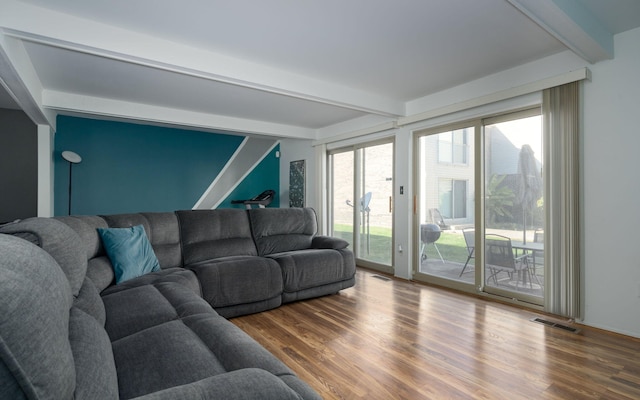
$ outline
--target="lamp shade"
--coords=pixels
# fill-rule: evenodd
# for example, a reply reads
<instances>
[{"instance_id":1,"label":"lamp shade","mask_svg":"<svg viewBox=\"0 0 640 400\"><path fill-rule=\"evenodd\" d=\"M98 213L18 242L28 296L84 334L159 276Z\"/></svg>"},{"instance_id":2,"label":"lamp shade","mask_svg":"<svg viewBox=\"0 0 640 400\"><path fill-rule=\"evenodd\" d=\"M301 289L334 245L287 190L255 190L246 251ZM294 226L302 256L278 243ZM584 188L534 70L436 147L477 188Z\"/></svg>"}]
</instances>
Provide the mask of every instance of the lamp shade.
<instances>
[{"instance_id":1,"label":"lamp shade","mask_svg":"<svg viewBox=\"0 0 640 400\"><path fill-rule=\"evenodd\" d=\"M81 162L82 158L76 153L72 151L63 151L61 155L62 155L63 159L64 159L69 162L72 163L76 164Z\"/></svg>"}]
</instances>

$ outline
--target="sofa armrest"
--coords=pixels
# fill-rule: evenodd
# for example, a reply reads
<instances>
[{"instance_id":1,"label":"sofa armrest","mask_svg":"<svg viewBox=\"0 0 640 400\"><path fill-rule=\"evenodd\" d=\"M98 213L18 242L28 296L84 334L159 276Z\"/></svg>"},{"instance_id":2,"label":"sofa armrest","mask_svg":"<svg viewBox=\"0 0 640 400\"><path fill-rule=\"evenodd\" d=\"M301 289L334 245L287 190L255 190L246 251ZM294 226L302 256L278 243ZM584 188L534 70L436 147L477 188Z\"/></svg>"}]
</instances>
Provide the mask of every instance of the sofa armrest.
<instances>
[{"instance_id":1,"label":"sofa armrest","mask_svg":"<svg viewBox=\"0 0 640 400\"><path fill-rule=\"evenodd\" d=\"M349 244L347 241L336 237L324 236L316 236L312 239L311 248L316 249L333 249L338 250L345 249Z\"/></svg>"},{"instance_id":2,"label":"sofa armrest","mask_svg":"<svg viewBox=\"0 0 640 400\"><path fill-rule=\"evenodd\" d=\"M135 398L134 400L190 400L194 399L203 400L223 399L230 400L236 399L285 400L289 399L298 400L303 398L278 377L262 369L247 368L209 377L195 382L170 388Z\"/></svg>"}]
</instances>

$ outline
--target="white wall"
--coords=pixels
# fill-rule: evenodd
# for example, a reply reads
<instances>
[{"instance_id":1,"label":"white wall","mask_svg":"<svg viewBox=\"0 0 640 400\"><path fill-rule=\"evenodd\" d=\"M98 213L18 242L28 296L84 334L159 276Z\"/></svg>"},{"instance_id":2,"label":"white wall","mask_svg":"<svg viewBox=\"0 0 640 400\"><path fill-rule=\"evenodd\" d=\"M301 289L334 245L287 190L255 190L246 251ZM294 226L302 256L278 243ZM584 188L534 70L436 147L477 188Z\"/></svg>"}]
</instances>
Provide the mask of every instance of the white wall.
<instances>
[{"instance_id":1,"label":"white wall","mask_svg":"<svg viewBox=\"0 0 640 400\"><path fill-rule=\"evenodd\" d=\"M638 177L640 169L640 121L636 116L640 108L640 28L615 36L615 59L588 65L570 53L559 54L455 88L411 103L410 114L445 106L449 100L453 103L477 97L586 66L592 71L592 80L584 83L583 102L583 195L582 199L583 213L582 225L584 234L582 287L584 299L584 324L594 326L640 338L640 257L635 244L640 226L640 183ZM396 195L400 185L405 186L405 196L396 198L395 233L395 276L411 278L411 265L411 131L487 113L487 109L507 107L496 104L450 115L446 115L396 130ZM298 141L287 149L295 154L291 160L313 155L306 142ZM288 159L282 161L283 174L288 174ZM307 180L308 187L319 191L324 189ZM288 186L288 175L280 179L283 188ZM528 99L513 99L524 104ZM404 252L398 252L398 245L402 246ZM367 141L367 136L358 141Z\"/></svg>"},{"instance_id":2,"label":"white wall","mask_svg":"<svg viewBox=\"0 0 640 400\"><path fill-rule=\"evenodd\" d=\"M54 214L54 182L53 171L54 173L53 161L54 133L50 126L46 125L38 125L37 130L38 152L37 150L38 163L37 216L42 217L52 217Z\"/></svg>"},{"instance_id":3,"label":"white wall","mask_svg":"<svg viewBox=\"0 0 640 400\"><path fill-rule=\"evenodd\" d=\"M316 164L314 160L314 149L311 145L311 140L293 139L282 139L280 145L280 203L280 207L289 207L289 162L299 160L305 160L306 170L306 175L305 206L309 207L318 208L316 202L316 190L319 189L315 183L316 172L315 169Z\"/></svg>"},{"instance_id":4,"label":"white wall","mask_svg":"<svg viewBox=\"0 0 640 400\"><path fill-rule=\"evenodd\" d=\"M615 59L590 66L593 81L584 84L584 135L583 139L584 155L584 196L583 200L584 222L584 261L585 324L640 337L640 254L637 247L640 234L640 137L638 116L640 109L640 28L614 36Z\"/></svg>"}]
</instances>

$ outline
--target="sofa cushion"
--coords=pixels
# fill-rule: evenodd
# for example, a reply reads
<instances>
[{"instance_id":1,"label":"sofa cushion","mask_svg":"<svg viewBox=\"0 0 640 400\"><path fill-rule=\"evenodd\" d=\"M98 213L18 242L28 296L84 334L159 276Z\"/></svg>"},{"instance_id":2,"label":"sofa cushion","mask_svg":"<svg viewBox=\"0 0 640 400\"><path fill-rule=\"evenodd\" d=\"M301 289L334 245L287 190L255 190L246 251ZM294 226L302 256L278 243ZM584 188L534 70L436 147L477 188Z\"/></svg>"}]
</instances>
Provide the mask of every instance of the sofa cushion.
<instances>
[{"instance_id":1,"label":"sofa cushion","mask_svg":"<svg viewBox=\"0 0 640 400\"><path fill-rule=\"evenodd\" d=\"M143 400L208 399L245 400L249 399L272 400L305 400L321 399L313 390L296 377L280 379L267 371L255 368L246 368L210 377L187 385L177 386L145 396Z\"/></svg>"},{"instance_id":2,"label":"sofa cushion","mask_svg":"<svg viewBox=\"0 0 640 400\"><path fill-rule=\"evenodd\" d=\"M74 359L76 374L76 388L73 399L79 400L84 399L88 400L101 399L118 399L118 382L111 344L108 336L101 324L88 314L74 306L70 311L69 332L69 339Z\"/></svg>"},{"instance_id":3,"label":"sofa cushion","mask_svg":"<svg viewBox=\"0 0 640 400\"><path fill-rule=\"evenodd\" d=\"M69 340L69 314L73 298L69 283L61 269L50 255L40 248L19 238L0 234L0 246L2 253L0 260L0 339L0 398L44 398L69 399L73 397L76 380L76 375L73 357Z\"/></svg>"},{"instance_id":4,"label":"sofa cushion","mask_svg":"<svg viewBox=\"0 0 640 400\"><path fill-rule=\"evenodd\" d=\"M339 251L330 249L313 249L273 254L269 256L278 262L282 270L283 278L284 292L294 292L313 287L349 279L355 274L355 268L345 263L342 255Z\"/></svg>"},{"instance_id":5,"label":"sofa cushion","mask_svg":"<svg viewBox=\"0 0 640 400\"><path fill-rule=\"evenodd\" d=\"M37 245L42 248L53 257L66 276L72 292L73 296L77 296L85 278L87 267L87 259L85 255L83 244L79 237L69 226L54 219L44 218L30 218L17 223L5 225L0 229L0 233L6 233L19 236Z\"/></svg>"},{"instance_id":6,"label":"sofa cushion","mask_svg":"<svg viewBox=\"0 0 640 400\"><path fill-rule=\"evenodd\" d=\"M115 283L115 272L107 255L106 254L101 256L92 258L88 260L87 269L87 276L95 285L98 291L101 292Z\"/></svg>"},{"instance_id":7,"label":"sofa cushion","mask_svg":"<svg viewBox=\"0 0 640 400\"><path fill-rule=\"evenodd\" d=\"M297 398L312 399L319 399L318 395L303 382L298 379L290 369L244 332L225 319L212 313L199 313L182 318L181 323L173 321L122 339L114 343L114 353L118 364L134 367L140 363L153 363L156 367L154 375L147 371L140 371L134 380L124 376L121 381L121 397L124 398L165 387L176 397L167 396L159 398L192 398L184 394L195 392L178 389L178 382L193 382L197 387L209 380L215 387L212 392L221 396L213 396L208 392L206 398L243 399L248 398L271 399L287 399L293 394L287 387L299 393ZM142 360L136 358L131 351L126 351L129 346L137 352L138 345L145 350ZM260 391L238 391L252 381ZM204 377L201 381L193 380L205 373L209 372L209 377ZM131 392L124 391L123 386L135 385ZM264 379L254 379L256 375L261 375ZM171 364L174 356L176 364ZM211 375L218 377L214 380Z\"/></svg>"},{"instance_id":8,"label":"sofa cushion","mask_svg":"<svg viewBox=\"0 0 640 400\"><path fill-rule=\"evenodd\" d=\"M106 329L111 338L118 379L120 397L125 399L196 382L216 375L225 374L229 371L251 367L262 368L277 376L295 377L291 371L241 330L219 315L201 298L180 284L164 282L108 293L103 296L107 315ZM304 388L304 384L294 385Z\"/></svg>"},{"instance_id":9,"label":"sofa cushion","mask_svg":"<svg viewBox=\"0 0 640 400\"><path fill-rule=\"evenodd\" d=\"M231 256L208 261L192 265L188 268L195 272L201 284L203 298L214 308L218 308L259 302L275 298L279 299L282 292L282 273L277 263L273 260L266 258L251 256ZM279 306L279 301L275 306L264 304L270 308ZM265 308L258 311L265 311Z\"/></svg>"},{"instance_id":10,"label":"sofa cushion","mask_svg":"<svg viewBox=\"0 0 640 400\"><path fill-rule=\"evenodd\" d=\"M131 288L125 290L105 291L102 296L106 312L106 321L105 328L111 339L113 341L163 323L177 319L184 316L199 313L216 313L199 295L183 285L172 282L159 282Z\"/></svg>"},{"instance_id":11,"label":"sofa cushion","mask_svg":"<svg viewBox=\"0 0 640 400\"><path fill-rule=\"evenodd\" d=\"M142 225L139 225L127 228L98 228L98 232L103 242L104 246L115 272L116 284L123 282L127 280L160 270L160 266Z\"/></svg>"},{"instance_id":12,"label":"sofa cushion","mask_svg":"<svg viewBox=\"0 0 640 400\"><path fill-rule=\"evenodd\" d=\"M167 268L178 267L182 265L182 257L180 239L180 233L177 216L172 212L157 212L153 213L144 213L122 214L108 215L102 216L109 226L119 228L129 227L137 225L142 225L144 229L162 268Z\"/></svg>"},{"instance_id":13,"label":"sofa cushion","mask_svg":"<svg viewBox=\"0 0 640 400\"><path fill-rule=\"evenodd\" d=\"M126 399L161 390L197 381L213 375L224 373L225 369L217 358L212 356L211 352L198 336L180 320L173 320L153 326L117 340L112 343L115 361L117 367L120 398Z\"/></svg>"},{"instance_id":14,"label":"sofa cushion","mask_svg":"<svg viewBox=\"0 0 640 400\"><path fill-rule=\"evenodd\" d=\"M245 210L233 209L217 209L215 210L189 210L176 212L179 219L183 250L184 265L186 266L203 261L228 256L257 256L257 251L252 238L248 217Z\"/></svg>"},{"instance_id":15,"label":"sofa cushion","mask_svg":"<svg viewBox=\"0 0 640 400\"><path fill-rule=\"evenodd\" d=\"M79 236L86 252L87 266L86 276L90 278L97 288L98 292L100 292L115 282L115 274L112 266L106 254L97 230L99 228L108 228L108 224L103 218L96 216L63 216L55 218L72 228Z\"/></svg>"},{"instance_id":16,"label":"sofa cushion","mask_svg":"<svg viewBox=\"0 0 640 400\"><path fill-rule=\"evenodd\" d=\"M97 228L107 228L108 226L105 220L98 216L60 216L55 218L72 228L80 238L86 252L86 259L88 260L98 256L105 255L102 243L97 232Z\"/></svg>"},{"instance_id":17,"label":"sofa cushion","mask_svg":"<svg viewBox=\"0 0 640 400\"><path fill-rule=\"evenodd\" d=\"M88 278L86 278L81 288L78 296L74 300L73 306L80 309L94 318L103 326L105 322L106 318L105 310L103 302L93 282Z\"/></svg>"},{"instance_id":18,"label":"sofa cushion","mask_svg":"<svg viewBox=\"0 0 640 400\"><path fill-rule=\"evenodd\" d=\"M142 286L151 285L169 282L180 284L189 289L198 296L202 295L200 283L194 272L188 269L178 267L173 268L169 268L147 274L121 283L117 285L113 285L107 288L101 293L103 296L120 291Z\"/></svg>"},{"instance_id":19,"label":"sofa cushion","mask_svg":"<svg viewBox=\"0 0 640 400\"><path fill-rule=\"evenodd\" d=\"M343 239L335 237L325 236L314 236L310 247L318 249L331 249L340 250L345 249L349 246L349 242Z\"/></svg>"},{"instance_id":20,"label":"sofa cushion","mask_svg":"<svg viewBox=\"0 0 640 400\"><path fill-rule=\"evenodd\" d=\"M317 231L317 225L316 216L314 210L310 208L285 208L281 209L271 208L264 208L262 209L254 209L248 210L253 237L257 247L259 255L263 256L271 254L303 249L311 247L312 240Z\"/></svg>"}]
</instances>

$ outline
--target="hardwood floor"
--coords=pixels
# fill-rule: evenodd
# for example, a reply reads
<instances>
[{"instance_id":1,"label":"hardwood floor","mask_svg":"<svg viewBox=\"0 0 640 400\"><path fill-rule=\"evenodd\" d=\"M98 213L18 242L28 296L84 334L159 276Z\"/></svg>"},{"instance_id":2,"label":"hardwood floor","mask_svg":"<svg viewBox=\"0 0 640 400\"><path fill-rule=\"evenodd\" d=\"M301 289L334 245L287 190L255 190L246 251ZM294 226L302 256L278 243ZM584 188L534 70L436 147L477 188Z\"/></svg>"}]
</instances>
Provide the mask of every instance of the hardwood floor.
<instances>
[{"instance_id":1,"label":"hardwood floor","mask_svg":"<svg viewBox=\"0 0 640 400\"><path fill-rule=\"evenodd\" d=\"M380 274L358 269L356 286L331 296L288 304L267 312L236 318L232 321L282 360L326 399L640 399L640 340L582 326L579 334L529 321L536 316L567 323L535 312L458 293L402 280L384 280Z\"/></svg>"}]
</instances>

